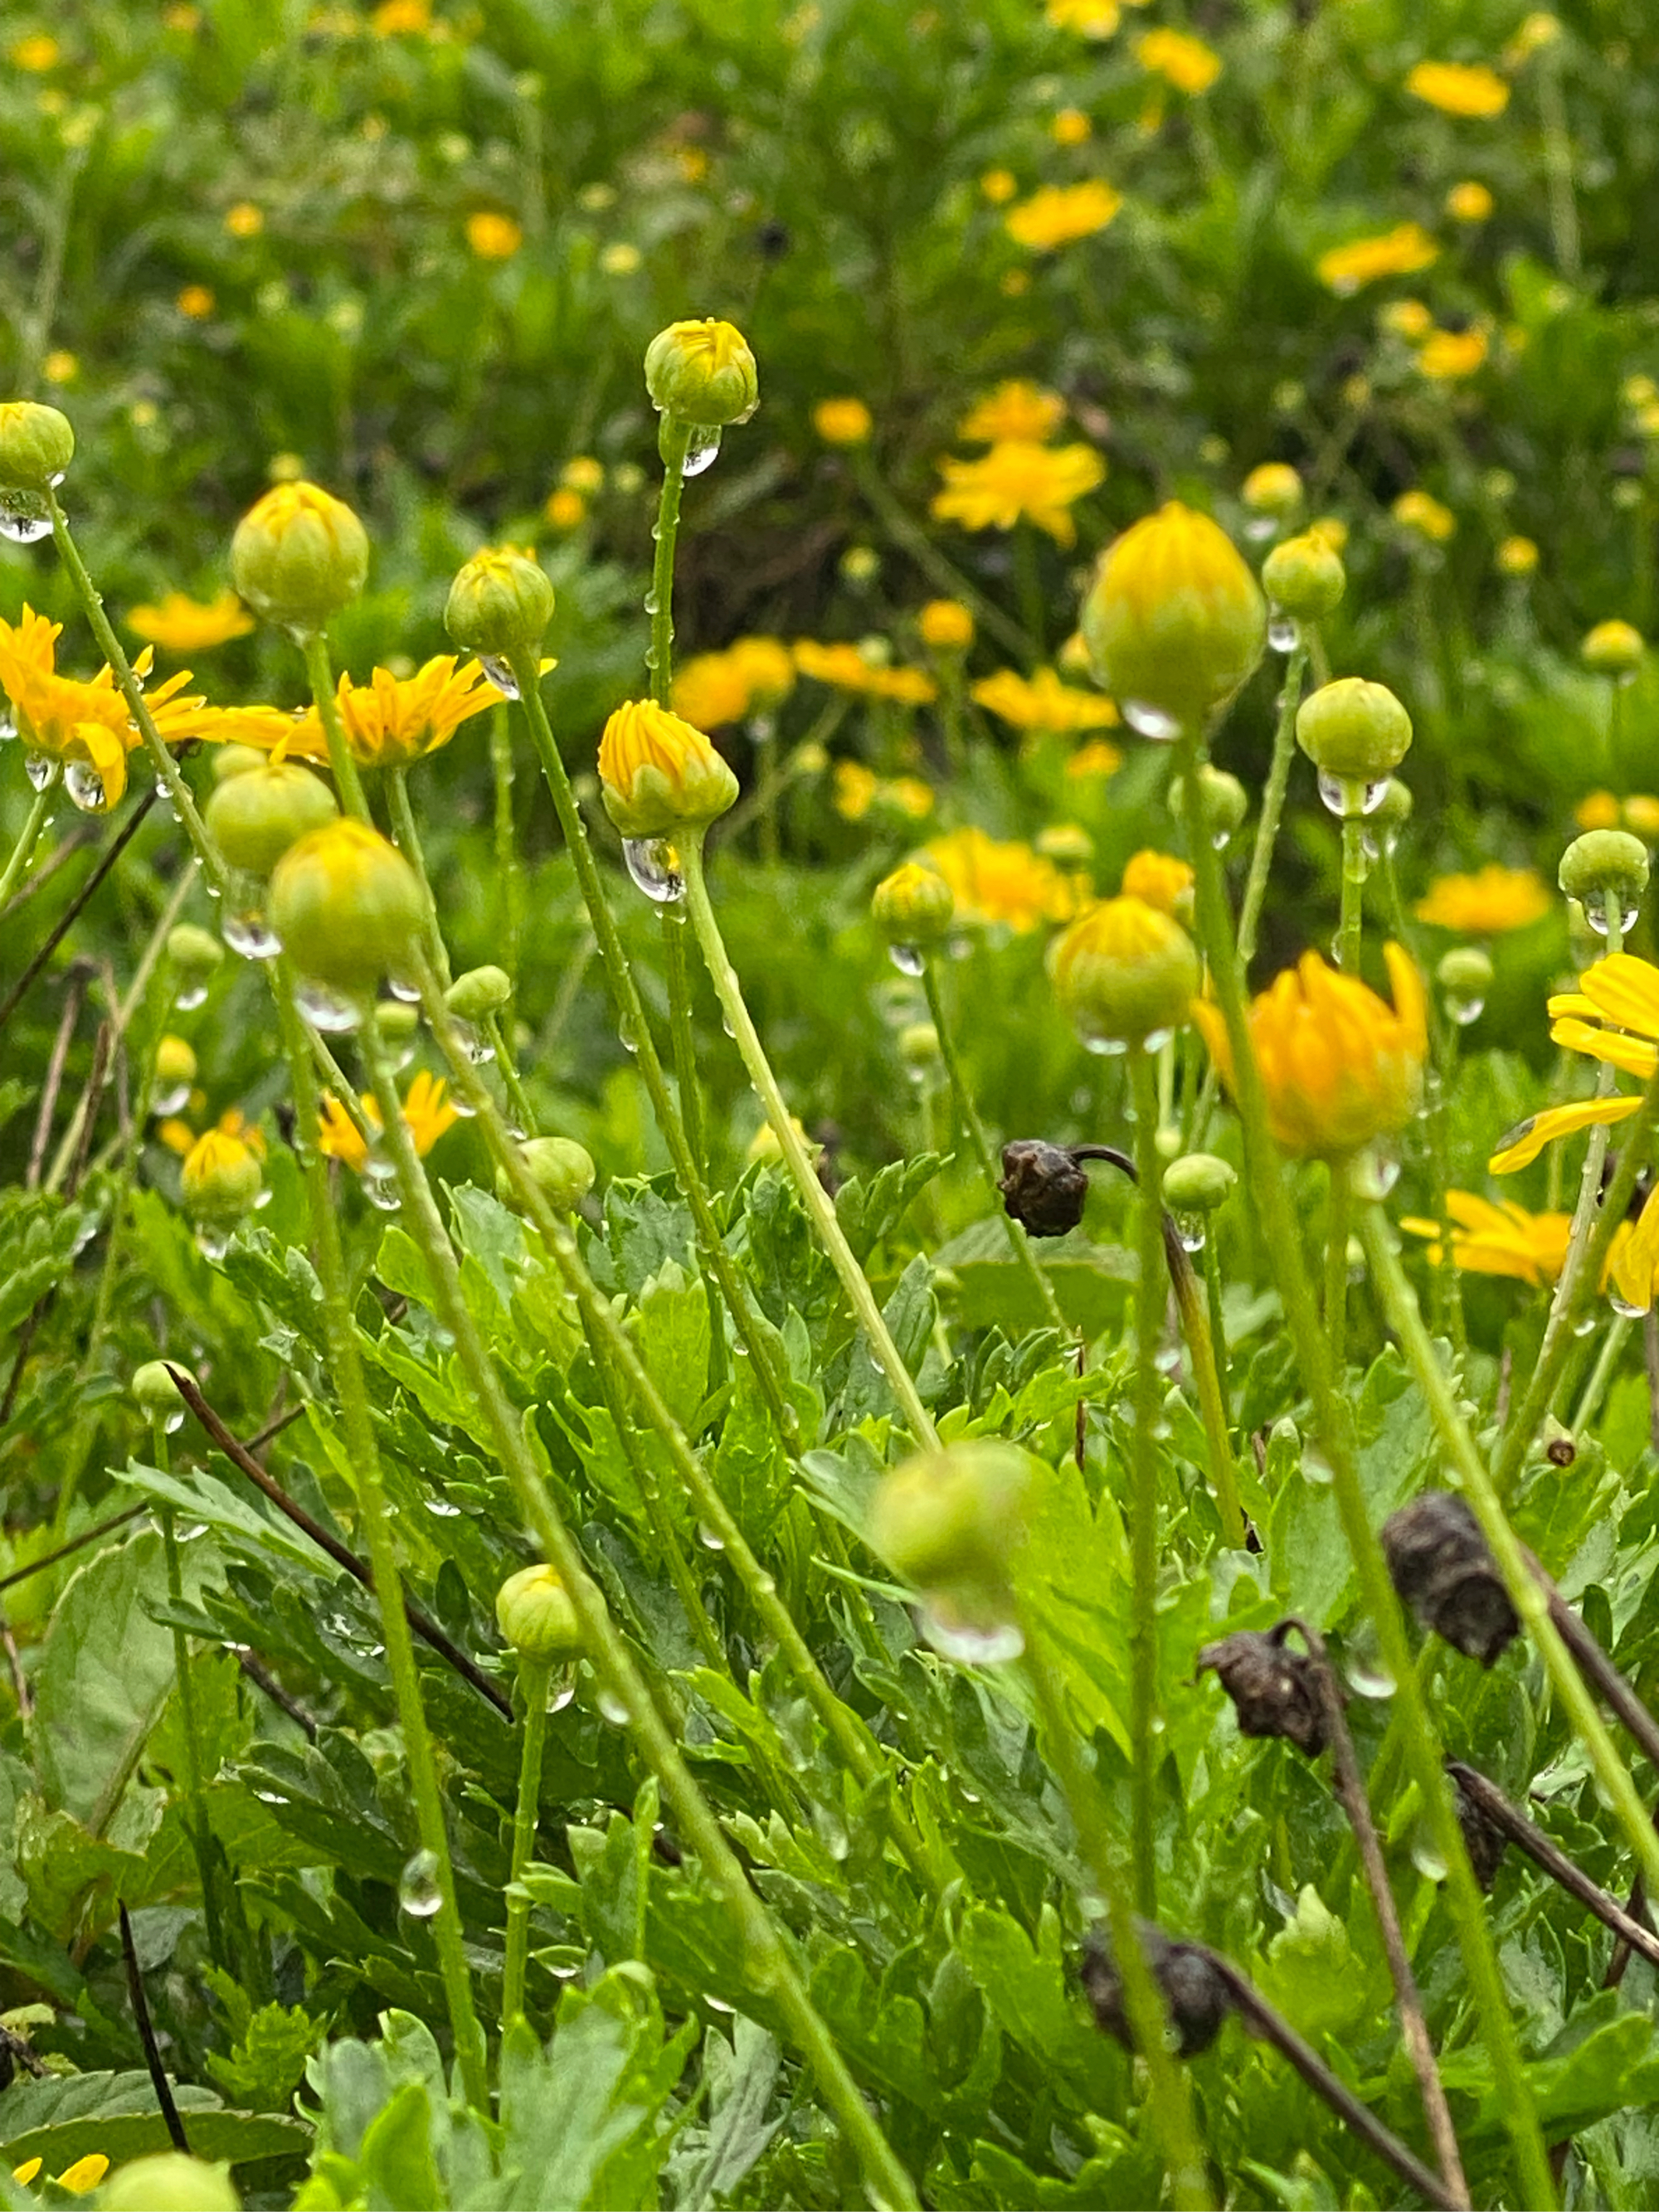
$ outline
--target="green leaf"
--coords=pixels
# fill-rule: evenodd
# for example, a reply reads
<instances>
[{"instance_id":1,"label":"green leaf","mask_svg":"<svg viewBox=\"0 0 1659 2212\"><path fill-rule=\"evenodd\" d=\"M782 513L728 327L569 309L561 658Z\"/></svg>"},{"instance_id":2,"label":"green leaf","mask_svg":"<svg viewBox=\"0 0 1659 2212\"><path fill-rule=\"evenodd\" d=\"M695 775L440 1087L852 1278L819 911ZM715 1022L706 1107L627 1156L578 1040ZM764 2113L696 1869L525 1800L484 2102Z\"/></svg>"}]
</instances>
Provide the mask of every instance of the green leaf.
<instances>
[{"instance_id":1,"label":"green leaf","mask_svg":"<svg viewBox=\"0 0 1659 2212\"><path fill-rule=\"evenodd\" d=\"M782 2049L775 2039L750 2020L738 2016L732 2023L732 2042L711 2027L704 2037L702 2057L702 2075L708 2087L709 2117L707 2127L691 2136L672 2165L679 2185L675 2201L679 2212L711 2212L716 2197L729 2197L762 2156L781 2125L781 2117L767 2118L780 2069Z\"/></svg>"},{"instance_id":2,"label":"green leaf","mask_svg":"<svg viewBox=\"0 0 1659 2212\"><path fill-rule=\"evenodd\" d=\"M702 1279L670 1259L639 1291L635 1308L628 1319L645 1367L676 1419L687 1434L695 1437L696 1417L707 1394L710 1334L708 1295Z\"/></svg>"},{"instance_id":3,"label":"green leaf","mask_svg":"<svg viewBox=\"0 0 1659 2212\"><path fill-rule=\"evenodd\" d=\"M839 1224L861 1266L896 1226L913 1200L949 1163L949 1157L929 1152L885 1164L867 1183L859 1176L849 1177L836 1193L835 1209Z\"/></svg>"},{"instance_id":4,"label":"green leaf","mask_svg":"<svg viewBox=\"0 0 1659 2212\"><path fill-rule=\"evenodd\" d=\"M116 2165L172 2147L148 2072L135 2069L118 2073L97 2072L17 2080L0 2100L5 2130L0 2160L9 2169L40 2155L48 2175L61 2172L81 2158L100 2152ZM174 2082L173 2094L197 2157L238 2164L303 2154L310 2142L310 2128L293 2118L229 2109L211 2092L190 2083Z\"/></svg>"}]
</instances>

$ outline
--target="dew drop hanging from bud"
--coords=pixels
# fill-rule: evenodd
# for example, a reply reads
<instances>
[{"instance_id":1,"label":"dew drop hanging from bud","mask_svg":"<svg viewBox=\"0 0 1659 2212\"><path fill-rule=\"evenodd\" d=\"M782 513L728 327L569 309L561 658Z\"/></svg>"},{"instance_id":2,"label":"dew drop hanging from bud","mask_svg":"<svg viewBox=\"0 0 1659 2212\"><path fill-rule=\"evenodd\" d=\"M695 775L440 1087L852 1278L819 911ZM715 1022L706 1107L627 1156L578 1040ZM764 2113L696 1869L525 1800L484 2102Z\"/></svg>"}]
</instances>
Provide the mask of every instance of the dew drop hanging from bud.
<instances>
[{"instance_id":1,"label":"dew drop hanging from bud","mask_svg":"<svg viewBox=\"0 0 1659 2212\"><path fill-rule=\"evenodd\" d=\"M197 1249L206 1260L216 1262L222 1259L229 1250L230 1231L222 1226L199 1224L193 1234Z\"/></svg>"},{"instance_id":2,"label":"dew drop hanging from bud","mask_svg":"<svg viewBox=\"0 0 1659 2212\"><path fill-rule=\"evenodd\" d=\"M1287 654L1295 650L1301 641L1299 628L1295 619L1278 609L1271 612L1267 632L1267 643L1273 650Z\"/></svg>"},{"instance_id":3,"label":"dew drop hanging from bud","mask_svg":"<svg viewBox=\"0 0 1659 2212\"><path fill-rule=\"evenodd\" d=\"M1339 778L1322 769L1318 777L1318 795L1328 811L1341 820L1356 815L1370 816L1382 805L1389 788L1389 778L1361 783L1351 779Z\"/></svg>"},{"instance_id":4,"label":"dew drop hanging from bud","mask_svg":"<svg viewBox=\"0 0 1659 2212\"><path fill-rule=\"evenodd\" d=\"M1449 1018L1457 1026L1467 1026L1477 1020L1485 1009L1485 995L1447 989L1443 994L1444 1010Z\"/></svg>"},{"instance_id":5,"label":"dew drop hanging from bud","mask_svg":"<svg viewBox=\"0 0 1659 2212\"><path fill-rule=\"evenodd\" d=\"M9 700L0 694L0 742L9 742L17 739L18 731L15 714Z\"/></svg>"},{"instance_id":6,"label":"dew drop hanging from bud","mask_svg":"<svg viewBox=\"0 0 1659 2212\"><path fill-rule=\"evenodd\" d=\"M429 1919L440 1912L444 1901L439 1878L439 1863L435 1853L424 1848L416 1853L405 1863L398 1883L398 1902L403 1911L417 1919Z\"/></svg>"},{"instance_id":7,"label":"dew drop hanging from bud","mask_svg":"<svg viewBox=\"0 0 1659 2212\"><path fill-rule=\"evenodd\" d=\"M64 767L64 788L71 801L82 812L92 814L107 811L109 801L101 777L89 763L70 759Z\"/></svg>"},{"instance_id":8,"label":"dew drop hanging from bud","mask_svg":"<svg viewBox=\"0 0 1659 2212\"><path fill-rule=\"evenodd\" d=\"M192 981L180 986L173 999L174 1008L180 1012L191 1012L198 1008L207 1001L208 991L205 982Z\"/></svg>"},{"instance_id":9,"label":"dew drop hanging from bud","mask_svg":"<svg viewBox=\"0 0 1659 2212\"><path fill-rule=\"evenodd\" d=\"M1206 1220L1203 1214L1192 1212L1177 1212L1174 1217L1178 1238L1183 1250L1192 1255L1200 1253L1206 1246L1207 1236Z\"/></svg>"},{"instance_id":10,"label":"dew drop hanging from bud","mask_svg":"<svg viewBox=\"0 0 1659 2212\"><path fill-rule=\"evenodd\" d=\"M180 1114L190 1101L191 1086L188 1083L174 1085L156 1093L151 1100L149 1110L154 1115L163 1118Z\"/></svg>"},{"instance_id":11,"label":"dew drop hanging from bud","mask_svg":"<svg viewBox=\"0 0 1659 2212\"><path fill-rule=\"evenodd\" d=\"M1137 733L1144 737L1163 742L1171 742L1180 736L1180 725L1176 719L1151 702L1128 700L1122 704L1123 718Z\"/></svg>"},{"instance_id":12,"label":"dew drop hanging from bud","mask_svg":"<svg viewBox=\"0 0 1659 2212\"><path fill-rule=\"evenodd\" d=\"M689 478L700 475L712 465L720 451L721 433L719 426L709 428L694 428L682 467L683 477Z\"/></svg>"},{"instance_id":13,"label":"dew drop hanging from bud","mask_svg":"<svg viewBox=\"0 0 1659 2212\"><path fill-rule=\"evenodd\" d=\"M252 960L270 960L278 956L282 950L281 940L259 911L246 911L225 915L221 930L226 945L242 957Z\"/></svg>"},{"instance_id":14,"label":"dew drop hanging from bud","mask_svg":"<svg viewBox=\"0 0 1659 2212\"><path fill-rule=\"evenodd\" d=\"M655 903L666 905L679 902L685 895L685 880L678 865L678 855L671 841L662 837L623 840L623 850L625 865L635 886Z\"/></svg>"},{"instance_id":15,"label":"dew drop hanging from bud","mask_svg":"<svg viewBox=\"0 0 1659 2212\"><path fill-rule=\"evenodd\" d=\"M498 657L480 655L480 665L488 680L507 701L519 701L520 695L518 682L507 661Z\"/></svg>"},{"instance_id":16,"label":"dew drop hanging from bud","mask_svg":"<svg viewBox=\"0 0 1659 2212\"><path fill-rule=\"evenodd\" d=\"M890 948L890 957L893 965L901 974L912 978L921 977L925 973L925 959L919 947L910 944L894 944Z\"/></svg>"},{"instance_id":17,"label":"dew drop hanging from bud","mask_svg":"<svg viewBox=\"0 0 1659 2212\"><path fill-rule=\"evenodd\" d=\"M51 787L58 778L58 763L51 757L30 751L26 757L26 772L29 783L37 793L43 792Z\"/></svg>"},{"instance_id":18,"label":"dew drop hanging from bud","mask_svg":"<svg viewBox=\"0 0 1659 2212\"><path fill-rule=\"evenodd\" d=\"M1024 1649L1024 1636L1015 1621L977 1622L941 1614L925 1605L916 1613L917 1626L927 1642L943 1656L967 1665L988 1665L1006 1662L1020 1657Z\"/></svg>"},{"instance_id":19,"label":"dew drop hanging from bud","mask_svg":"<svg viewBox=\"0 0 1659 2212\"><path fill-rule=\"evenodd\" d=\"M361 1025L362 1009L357 1002L311 981L299 982L295 994L296 1006L306 1019L318 1030L332 1034L350 1034Z\"/></svg>"},{"instance_id":20,"label":"dew drop hanging from bud","mask_svg":"<svg viewBox=\"0 0 1659 2212\"><path fill-rule=\"evenodd\" d=\"M1607 917L1604 908L1600 902L1593 900L1585 904L1585 916L1592 931L1604 938L1608 933ZM1635 928L1639 915L1639 907L1632 903L1622 908L1620 921L1621 936L1627 936Z\"/></svg>"},{"instance_id":21,"label":"dew drop hanging from bud","mask_svg":"<svg viewBox=\"0 0 1659 2212\"><path fill-rule=\"evenodd\" d=\"M8 509L0 511L0 537L21 545L36 543L50 534L52 526L49 519Z\"/></svg>"}]
</instances>

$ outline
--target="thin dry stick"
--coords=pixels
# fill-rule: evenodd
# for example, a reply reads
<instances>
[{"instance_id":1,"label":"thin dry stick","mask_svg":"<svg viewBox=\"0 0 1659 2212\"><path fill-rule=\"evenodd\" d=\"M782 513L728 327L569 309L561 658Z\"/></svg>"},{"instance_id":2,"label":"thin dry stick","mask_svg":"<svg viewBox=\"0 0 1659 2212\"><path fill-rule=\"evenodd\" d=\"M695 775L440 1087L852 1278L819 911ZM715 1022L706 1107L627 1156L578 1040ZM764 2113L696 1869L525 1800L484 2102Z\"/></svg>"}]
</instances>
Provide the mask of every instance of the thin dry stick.
<instances>
[{"instance_id":1,"label":"thin dry stick","mask_svg":"<svg viewBox=\"0 0 1659 2212\"><path fill-rule=\"evenodd\" d=\"M1352 1827L1395 1989L1402 2037L1416 2075L1431 2142L1449 2200L1465 2212L1471 2203L1455 2133L1403 1936L1382 1852L1345 1713L1343 1699L1321 1635L1302 1619L1292 1614L1287 1620L1301 1637L1313 1659L1333 1756L1333 1773L1336 1794Z\"/></svg>"},{"instance_id":2,"label":"thin dry stick","mask_svg":"<svg viewBox=\"0 0 1659 2212\"><path fill-rule=\"evenodd\" d=\"M186 1405L216 1447L284 1516L366 1589L373 1590L373 1577L368 1565L290 1498L245 1447L232 1434L185 1371L168 1363L167 1370ZM411 1630L433 1649L510 1723L513 1717L510 1697L464 1653L405 1592L403 1607Z\"/></svg>"},{"instance_id":3,"label":"thin dry stick","mask_svg":"<svg viewBox=\"0 0 1659 2212\"><path fill-rule=\"evenodd\" d=\"M1659 1725L1576 1611L1567 1604L1534 1555L1522 1548L1527 1565L1547 1598L1551 1621L1580 1669L1650 1761L1659 1767Z\"/></svg>"},{"instance_id":4,"label":"thin dry stick","mask_svg":"<svg viewBox=\"0 0 1659 2212\"><path fill-rule=\"evenodd\" d=\"M161 2111L175 2151L189 2156L190 2147L155 2036L127 1907L124 1902L118 1905L119 1927L131 2001L148 2069Z\"/></svg>"},{"instance_id":5,"label":"thin dry stick","mask_svg":"<svg viewBox=\"0 0 1659 2212\"><path fill-rule=\"evenodd\" d=\"M89 962L77 961L71 966L60 1023L48 1062L26 1173L25 1188L32 1192L39 1188L68 1054L94 969Z\"/></svg>"},{"instance_id":6,"label":"thin dry stick","mask_svg":"<svg viewBox=\"0 0 1659 2212\"><path fill-rule=\"evenodd\" d=\"M143 798L69 905L46 940L0 1006L0 1030L9 1018L142 825L156 798L155 787Z\"/></svg>"}]
</instances>

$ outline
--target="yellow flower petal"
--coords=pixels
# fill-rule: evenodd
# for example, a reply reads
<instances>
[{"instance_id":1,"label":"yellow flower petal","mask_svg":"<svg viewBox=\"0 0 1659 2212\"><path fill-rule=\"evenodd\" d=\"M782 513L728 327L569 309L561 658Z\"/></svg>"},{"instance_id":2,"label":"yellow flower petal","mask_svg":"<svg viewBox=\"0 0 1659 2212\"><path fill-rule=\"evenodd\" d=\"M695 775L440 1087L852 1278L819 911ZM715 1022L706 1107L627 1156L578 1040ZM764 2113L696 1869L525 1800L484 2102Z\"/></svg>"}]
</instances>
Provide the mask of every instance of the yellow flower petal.
<instances>
[{"instance_id":1,"label":"yellow flower petal","mask_svg":"<svg viewBox=\"0 0 1659 2212\"><path fill-rule=\"evenodd\" d=\"M1637 1097L1616 1096L1546 1109L1518 1124L1505 1133L1486 1166L1495 1176L1516 1171L1535 1161L1547 1143L1591 1127L1616 1125L1638 1109L1643 1102Z\"/></svg>"}]
</instances>

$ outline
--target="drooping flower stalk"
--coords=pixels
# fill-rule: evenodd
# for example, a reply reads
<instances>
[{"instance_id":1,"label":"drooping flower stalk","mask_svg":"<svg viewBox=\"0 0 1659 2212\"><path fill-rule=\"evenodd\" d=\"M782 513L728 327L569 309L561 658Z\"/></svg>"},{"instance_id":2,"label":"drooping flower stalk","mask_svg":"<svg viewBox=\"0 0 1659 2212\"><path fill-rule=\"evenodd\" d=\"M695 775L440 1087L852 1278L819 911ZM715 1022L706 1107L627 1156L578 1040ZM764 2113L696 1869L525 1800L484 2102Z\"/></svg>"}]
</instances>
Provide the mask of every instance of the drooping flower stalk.
<instances>
[{"instance_id":1,"label":"drooping flower stalk","mask_svg":"<svg viewBox=\"0 0 1659 2212\"><path fill-rule=\"evenodd\" d=\"M520 1757L509 1867L502 1982L501 2021L504 2031L524 2011L531 1900L523 1891L523 1878L533 1850L548 1714L548 1696L553 1666L545 1659L520 1654L518 1679L519 1701L522 1709Z\"/></svg>"},{"instance_id":2,"label":"drooping flower stalk","mask_svg":"<svg viewBox=\"0 0 1659 2212\"><path fill-rule=\"evenodd\" d=\"M1268 775L1263 791L1249 869L1240 910L1237 942L1238 960L1246 969L1255 953L1257 932L1281 821L1291 769L1296 753L1295 723L1308 661L1307 645L1299 642L1292 650L1286 663Z\"/></svg>"}]
</instances>

